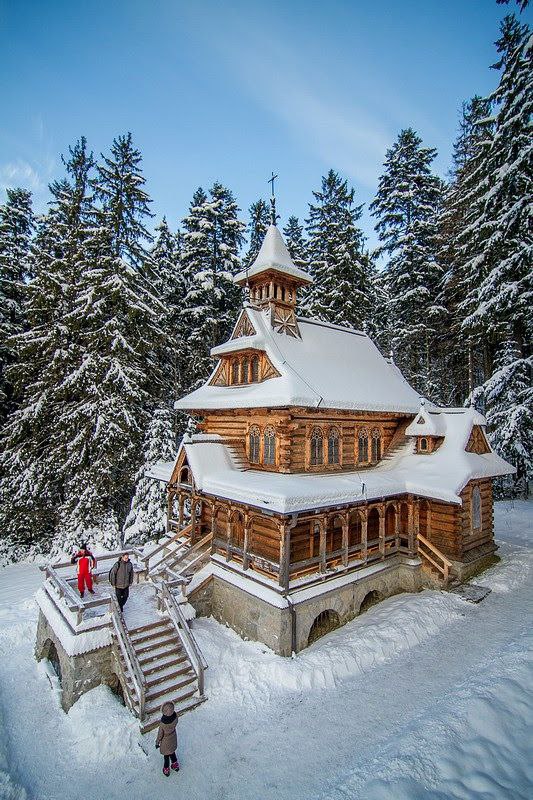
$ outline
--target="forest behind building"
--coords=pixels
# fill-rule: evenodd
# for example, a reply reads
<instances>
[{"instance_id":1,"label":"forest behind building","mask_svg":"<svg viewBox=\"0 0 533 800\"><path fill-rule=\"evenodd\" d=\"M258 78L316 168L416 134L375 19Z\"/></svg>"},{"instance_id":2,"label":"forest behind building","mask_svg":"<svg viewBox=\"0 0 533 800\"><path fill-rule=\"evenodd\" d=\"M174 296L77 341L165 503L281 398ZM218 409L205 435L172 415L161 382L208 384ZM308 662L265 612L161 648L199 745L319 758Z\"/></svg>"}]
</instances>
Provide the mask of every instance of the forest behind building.
<instances>
[{"instance_id":1,"label":"forest behind building","mask_svg":"<svg viewBox=\"0 0 533 800\"><path fill-rule=\"evenodd\" d=\"M202 384L214 368L209 350L229 337L243 299L232 277L254 260L270 220L270 204L259 198L244 215L230 188L218 183L196 189L183 220L154 220L139 149L129 132L113 140L107 153L96 157L83 135L63 157L63 177L50 184L47 211L36 215L29 190L10 187L0 214L0 554L5 561L40 552L58 552L85 538L111 548L124 542L142 542L164 530L164 489L144 475L146 468L160 460L171 460L190 420L173 410L173 400ZM496 46L496 89L487 97L474 96L462 105L450 174L440 178L433 169L437 152L410 127L400 131L387 152L371 209L380 246L371 252L359 223L363 210L349 181L332 168L316 183L305 220L290 216L281 227L293 260L315 280L300 299L300 314L366 331L422 395L444 406L475 405L486 417L491 445L517 468L516 476L498 482L500 495L526 495L532 476L533 429L532 349L533 333L532 139L531 135L533 43L530 28L512 13L504 18Z\"/></svg>"}]
</instances>

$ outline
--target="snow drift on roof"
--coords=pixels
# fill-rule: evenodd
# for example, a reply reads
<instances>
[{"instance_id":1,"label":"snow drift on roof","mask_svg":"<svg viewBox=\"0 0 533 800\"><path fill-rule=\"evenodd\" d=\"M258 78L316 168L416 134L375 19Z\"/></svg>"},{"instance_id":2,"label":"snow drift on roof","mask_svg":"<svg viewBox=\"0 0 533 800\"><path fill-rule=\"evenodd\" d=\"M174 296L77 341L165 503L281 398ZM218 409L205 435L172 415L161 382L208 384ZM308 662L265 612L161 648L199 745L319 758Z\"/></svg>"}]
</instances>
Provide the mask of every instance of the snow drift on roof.
<instances>
[{"instance_id":1,"label":"snow drift on roof","mask_svg":"<svg viewBox=\"0 0 533 800\"><path fill-rule=\"evenodd\" d=\"M268 228L257 257L249 269L240 272L234 278L234 282L240 284L247 282L249 278L271 269L278 271L306 283L312 283L312 278L305 272L295 265L289 253L281 234L276 226L270 224Z\"/></svg>"},{"instance_id":2,"label":"snow drift on roof","mask_svg":"<svg viewBox=\"0 0 533 800\"><path fill-rule=\"evenodd\" d=\"M237 338L211 351L218 355L228 352L235 352L242 348L255 348L265 351L272 364L281 376L258 383L227 387L205 385L175 403L175 407L181 409L220 409L293 406L368 411L385 411L414 414L419 410L420 396L406 381L397 367L386 360L368 336L362 332L310 319L298 318L301 338L292 337L272 330L268 313L248 307L243 313L247 313L257 333L252 336Z\"/></svg>"}]
</instances>

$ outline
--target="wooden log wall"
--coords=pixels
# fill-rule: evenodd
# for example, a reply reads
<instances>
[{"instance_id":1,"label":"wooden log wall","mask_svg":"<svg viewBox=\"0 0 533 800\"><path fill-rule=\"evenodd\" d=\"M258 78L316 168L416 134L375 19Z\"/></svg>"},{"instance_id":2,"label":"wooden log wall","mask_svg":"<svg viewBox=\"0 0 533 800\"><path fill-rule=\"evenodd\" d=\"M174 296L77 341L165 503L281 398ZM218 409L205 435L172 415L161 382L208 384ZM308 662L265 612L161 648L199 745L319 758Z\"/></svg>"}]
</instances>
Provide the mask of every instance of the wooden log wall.
<instances>
[{"instance_id":1,"label":"wooden log wall","mask_svg":"<svg viewBox=\"0 0 533 800\"><path fill-rule=\"evenodd\" d=\"M371 454L371 433L376 427L381 433L381 454L385 454L398 428L404 423L405 417L392 414L299 409L260 409L236 409L207 413L199 427L205 433L217 434L226 439L241 440L248 454L248 431L252 425L257 425L262 433L267 426L273 426L276 433L276 459L274 465L254 464L254 469L287 473L310 471L321 472L352 470L357 467L357 430L362 427L367 428L369 454ZM310 437L314 427L320 427L324 435L323 453L324 464L312 467L309 462ZM338 428L340 435L340 464L328 465L327 436L331 427Z\"/></svg>"},{"instance_id":2,"label":"wooden log wall","mask_svg":"<svg viewBox=\"0 0 533 800\"><path fill-rule=\"evenodd\" d=\"M460 536L462 544L461 558L465 558L469 552L478 547L493 542L494 538L494 529L492 483L491 479L471 480L460 494L463 504L460 510ZM475 486L479 487L481 502L481 527L478 531L472 529L472 493Z\"/></svg>"}]
</instances>

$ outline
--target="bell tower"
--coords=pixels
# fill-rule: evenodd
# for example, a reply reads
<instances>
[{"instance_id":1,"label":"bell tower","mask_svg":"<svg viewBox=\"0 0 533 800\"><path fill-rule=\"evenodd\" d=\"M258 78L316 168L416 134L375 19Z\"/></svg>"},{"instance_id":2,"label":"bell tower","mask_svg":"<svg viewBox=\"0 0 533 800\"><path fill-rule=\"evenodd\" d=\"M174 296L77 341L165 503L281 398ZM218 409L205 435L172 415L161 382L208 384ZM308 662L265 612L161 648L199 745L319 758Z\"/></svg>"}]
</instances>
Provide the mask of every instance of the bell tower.
<instances>
[{"instance_id":1,"label":"bell tower","mask_svg":"<svg viewBox=\"0 0 533 800\"><path fill-rule=\"evenodd\" d=\"M276 332L300 338L295 312L297 299L297 290L302 286L312 283L312 278L294 264L279 230L275 224L270 224L256 259L248 269L239 273L234 279L238 285L248 288L250 305L269 313L271 325Z\"/></svg>"}]
</instances>

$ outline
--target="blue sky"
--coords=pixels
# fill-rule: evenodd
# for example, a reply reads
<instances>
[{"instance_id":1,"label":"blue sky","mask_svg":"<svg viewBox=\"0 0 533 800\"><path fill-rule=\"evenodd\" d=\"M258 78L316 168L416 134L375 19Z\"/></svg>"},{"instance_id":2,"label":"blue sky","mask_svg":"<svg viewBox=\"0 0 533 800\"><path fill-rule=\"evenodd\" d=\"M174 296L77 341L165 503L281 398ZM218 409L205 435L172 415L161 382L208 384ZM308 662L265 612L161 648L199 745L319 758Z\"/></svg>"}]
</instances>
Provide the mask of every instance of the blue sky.
<instances>
[{"instance_id":1,"label":"blue sky","mask_svg":"<svg viewBox=\"0 0 533 800\"><path fill-rule=\"evenodd\" d=\"M312 190L319 188L321 176L332 166L355 186L358 202L371 202L385 153L402 127L413 126L428 145L438 148L437 172L446 175L461 100L491 91L498 75L488 67L494 60L499 21L510 9L491 0L289 0L272 2L223 0L0 0L0 109L0 187L22 185L34 190L38 208L44 208L47 182L61 174L60 154L83 133L96 154L107 149L113 137L130 129L144 157L144 169L157 216L166 215L173 228L185 213L195 187L220 180L233 190L243 211L258 197L268 195L267 179L273 169L280 175L277 192L282 226L291 213L305 217ZM373 245L372 219L365 213L363 225Z\"/></svg>"}]
</instances>

